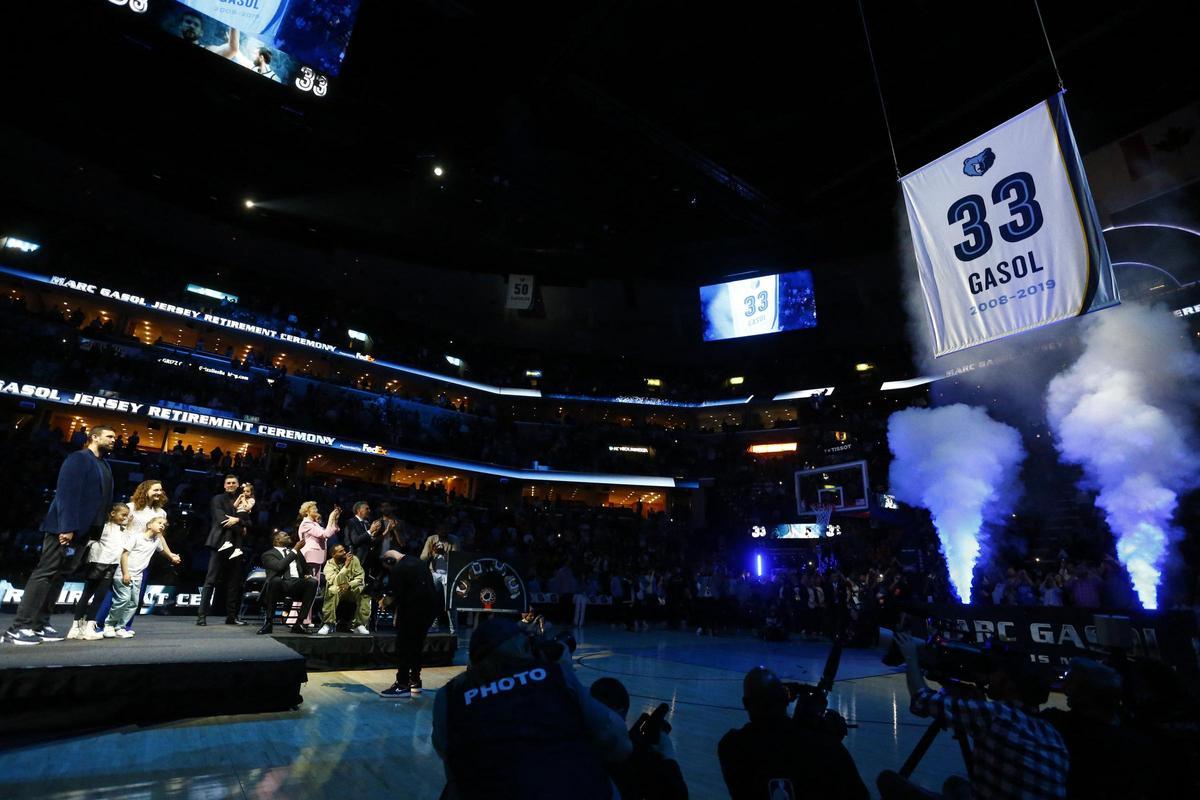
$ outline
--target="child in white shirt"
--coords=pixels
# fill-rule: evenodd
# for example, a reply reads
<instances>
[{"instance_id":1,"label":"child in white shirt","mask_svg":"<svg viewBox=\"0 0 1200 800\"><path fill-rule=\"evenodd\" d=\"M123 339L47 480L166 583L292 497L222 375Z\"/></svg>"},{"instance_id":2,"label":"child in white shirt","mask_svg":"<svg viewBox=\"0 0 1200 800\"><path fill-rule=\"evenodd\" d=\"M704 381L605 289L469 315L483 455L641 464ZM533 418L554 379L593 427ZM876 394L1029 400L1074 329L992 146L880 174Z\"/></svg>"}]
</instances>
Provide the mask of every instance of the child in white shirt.
<instances>
[{"instance_id":1,"label":"child in white shirt","mask_svg":"<svg viewBox=\"0 0 1200 800\"><path fill-rule=\"evenodd\" d=\"M171 551L162 537L166 527L166 516L157 516L148 522L144 533L133 533L126 536L120 558L120 579L113 578L113 603L106 620L103 638L131 638L134 634L124 628L137 610L143 574L156 552L162 551L176 566L181 562L180 557Z\"/></svg>"},{"instance_id":2,"label":"child in white shirt","mask_svg":"<svg viewBox=\"0 0 1200 800\"><path fill-rule=\"evenodd\" d=\"M84 588L74 608L74 621L66 639L98 640L104 637L89 619L94 616L110 585L123 549L125 540L125 527L129 522L131 511L126 503L115 503L110 510L107 521L103 528L100 539L89 543Z\"/></svg>"},{"instance_id":3,"label":"child in white shirt","mask_svg":"<svg viewBox=\"0 0 1200 800\"><path fill-rule=\"evenodd\" d=\"M229 559L240 557L243 553L241 546L249 526L246 522L255 505L255 501L253 484L248 481L241 486L241 490L233 502L235 510L243 521L224 529L223 534L223 542L218 549L218 553L232 547L234 551L229 554Z\"/></svg>"}]
</instances>

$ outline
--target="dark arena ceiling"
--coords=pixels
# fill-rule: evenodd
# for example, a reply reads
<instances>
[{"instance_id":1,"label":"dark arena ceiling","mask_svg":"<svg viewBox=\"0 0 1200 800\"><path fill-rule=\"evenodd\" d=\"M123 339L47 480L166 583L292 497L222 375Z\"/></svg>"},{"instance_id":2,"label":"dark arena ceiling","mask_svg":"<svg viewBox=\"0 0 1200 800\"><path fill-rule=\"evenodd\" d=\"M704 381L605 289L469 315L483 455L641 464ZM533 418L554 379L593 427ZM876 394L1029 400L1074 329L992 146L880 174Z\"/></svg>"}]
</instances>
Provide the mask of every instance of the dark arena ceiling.
<instances>
[{"instance_id":1,"label":"dark arena ceiling","mask_svg":"<svg viewBox=\"0 0 1200 800\"><path fill-rule=\"evenodd\" d=\"M110 263L154 247L194 252L210 234L203 219L323 251L346 250L417 263L496 273L534 272L544 284L579 285L595 277L700 284L755 268L813 268L820 307L841 317L841 325L787 336L805 348L863 348L903 328L898 233L905 223L857 2L709 4L628 0L506 3L471 0L363 0L342 75L322 102L275 85L142 26L107 0L6 4L3 209L7 217L50 228L42 233ZM907 172L1056 91L1057 85L1033 0L999 4L865 0L864 6L901 170ZM1175 19L1181 3L1042 3L1046 29L1054 46L1081 150L1087 152L1195 98L1193 28ZM169 234L139 211L142 205L183 211ZM118 209L94 179L97 172L114 175L129 198ZM330 277L319 268L299 265L289 274L319 282ZM276 275L280 265L257 260L236 269Z\"/></svg>"}]
</instances>

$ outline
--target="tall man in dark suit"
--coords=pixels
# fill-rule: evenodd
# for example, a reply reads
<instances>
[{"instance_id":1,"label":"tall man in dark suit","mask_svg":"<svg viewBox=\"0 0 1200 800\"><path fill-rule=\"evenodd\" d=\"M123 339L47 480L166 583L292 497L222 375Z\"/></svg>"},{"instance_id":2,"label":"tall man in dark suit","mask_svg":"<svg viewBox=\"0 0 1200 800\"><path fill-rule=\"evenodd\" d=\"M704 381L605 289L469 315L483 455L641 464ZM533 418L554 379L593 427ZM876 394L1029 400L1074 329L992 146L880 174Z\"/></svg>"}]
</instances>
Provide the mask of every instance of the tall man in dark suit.
<instances>
[{"instance_id":1,"label":"tall man in dark suit","mask_svg":"<svg viewBox=\"0 0 1200 800\"><path fill-rule=\"evenodd\" d=\"M297 621L291 628L292 633L311 634L313 630L302 623L308 617L316 595L318 584L316 579L308 575L308 566L299 550L302 541L298 540L293 544L291 535L285 531L276 530L273 535L273 547L262 554L261 561L267 574L262 595L262 604L267 619L258 634L270 634L273 630L272 618L275 602L281 598L300 599L302 604Z\"/></svg>"},{"instance_id":2,"label":"tall man in dark suit","mask_svg":"<svg viewBox=\"0 0 1200 800\"><path fill-rule=\"evenodd\" d=\"M226 528L240 524L247 515L240 515L233 503L240 486L238 477L231 474L224 477L223 492L213 497L210 502L210 530L205 546L212 551L202 590L202 601L196 625L205 626L217 584L222 583L225 595L226 617L225 622L232 625L243 624L237 617L241 572L238 568L240 562L230 557L234 550L228 548L220 550Z\"/></svg>"},{"instance_id":3,"label":"tall man in dark suit","mask_svg":"<svg viewBox=\"0 0 1200 800\"><path fill-rule=\"evenodd\" d=\"M383 561L393 563L389 580L389 596L383 599L383 605L395 605L396 654L398 665L395 683L387 689L380 692L381 696L389 698L417 697L422 693L421 662L424 644L430 625L442 609L442 600L436 589L429 569L420 559L391 550L384 554Z\"/></svg>"},{"instance_id":4,"label":"tall man in dark suit","mask_svg":"<svg viewBox=\"0 0 1200 800\"><path fill-rule=\"evenodd\" d=\"M113 478L109 467L103 458L115 445L116 433L106 426L94 426L89 433L85 447L67 456L59 471L55 496L41 527L45 534L39 563L30 576L12 625L4 636L5 640L20 645L62 641L64 637L48 624L53 605L61 589L65 576L74 570L82 559L86 544L104 525L112 502Z\"/></svg>"}]
</instances>

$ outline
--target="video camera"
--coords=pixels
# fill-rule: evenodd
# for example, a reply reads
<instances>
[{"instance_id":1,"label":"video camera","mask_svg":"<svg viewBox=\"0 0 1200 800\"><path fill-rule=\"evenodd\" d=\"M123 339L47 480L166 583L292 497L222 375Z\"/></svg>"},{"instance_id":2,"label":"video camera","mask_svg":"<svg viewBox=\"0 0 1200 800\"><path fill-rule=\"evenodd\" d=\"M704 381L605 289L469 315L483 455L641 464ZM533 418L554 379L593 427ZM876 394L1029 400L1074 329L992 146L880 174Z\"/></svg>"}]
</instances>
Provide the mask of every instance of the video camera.
<instances>
[{"instance_id":1,"label":"video camera","mask_svg":"<svg viewBox=\"0 0 1200 800\"><path fill-rule=\"evenodd\" d=\"M1004 646L994 640L989 640L980 646L963 640L967 633L958 630L952 620L928 618L925 626L929 632L923 644L918 650L918 662L926 677L943 685L956 685L962 687L976 686L981 693L986 688L990 675L1003 666ZM882 660L883 664L892 667L902 666L905 660L894 640ZM911 627L911 618L903 614L896 629L906 631Z\"/></svg>"},{"instance_id":2,"label":"video camera","mask_svg":"<svg viewBox=\"0 0 1200 800\"><path fill-rule=\"evenodd\" d=\"M841 741L847 735L849 726L841 714L828 708L828 696L835 682L843 647L843 642L839 639L834 642L823 669L821 678L816 685L793 682L782 682L790 703L794 701L793 721L811 730L827 734Z\"/></svg>"},{"instance_id":3,"label":"video camera","mask_svg":"<svg viewBox=\"0 0 1200 800\"><path fill-rule=\"evenodd\" d=\"M533 633L529 634L531 649L536 659L547 662L559 662L565 653L573 654L577 648L577 641L570 631L561 631L549 637Z\"/></svg>"}]
</instances>

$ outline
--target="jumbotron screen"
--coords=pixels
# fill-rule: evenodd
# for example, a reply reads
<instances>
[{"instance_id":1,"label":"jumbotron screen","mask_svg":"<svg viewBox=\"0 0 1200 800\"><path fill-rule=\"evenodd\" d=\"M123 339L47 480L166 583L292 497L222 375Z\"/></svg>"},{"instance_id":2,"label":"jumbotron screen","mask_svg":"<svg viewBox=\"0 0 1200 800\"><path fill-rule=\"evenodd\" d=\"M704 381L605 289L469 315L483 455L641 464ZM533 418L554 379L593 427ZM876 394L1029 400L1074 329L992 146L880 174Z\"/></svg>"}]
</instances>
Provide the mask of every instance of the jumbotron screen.
<instances>
[{"instance_id":1,"label":"jumbotron screen","mask_svg":"<svg viewBox=\"0 0 1200 800\"><path fill-rule=\"evenodd\" d=\"M753 336L792 330L817 327L817 319L812 274L808 269L756 277L699 287L704 341L712 341Z\"/></svg>"},{"instance_id":2,"label":"jumbotron screen","mask_svg":"<svg viewBox=\"0 0 1200 800\"><path fill-rule=\"evenodd\" d=\"M105 0L147 18L163 31L239 65L265 78L319 96L327 94L330 79L339 75L361 0Z\"/></svg>"}]
</instances>

